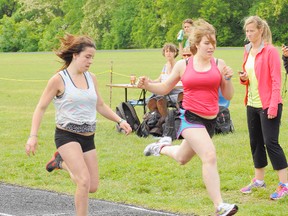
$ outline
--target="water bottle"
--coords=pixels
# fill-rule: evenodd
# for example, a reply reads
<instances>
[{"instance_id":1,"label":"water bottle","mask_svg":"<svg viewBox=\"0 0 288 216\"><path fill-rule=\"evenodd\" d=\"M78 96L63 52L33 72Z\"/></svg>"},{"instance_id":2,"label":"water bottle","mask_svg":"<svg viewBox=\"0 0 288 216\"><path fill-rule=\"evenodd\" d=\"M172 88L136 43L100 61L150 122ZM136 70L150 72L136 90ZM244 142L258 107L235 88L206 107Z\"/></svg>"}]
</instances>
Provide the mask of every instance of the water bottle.
<instances>
[{"instance_id":1,"label":"water bottle","mask_svg":"<svg viewBox=\"0 0 288 216\"><path fill-rule=\"evenodd\" d=\"M184 30L181 29L178 33L177 38L178 43L179 42L182 42L183 40L184 34Z\"/></svg>"}]
</instances>

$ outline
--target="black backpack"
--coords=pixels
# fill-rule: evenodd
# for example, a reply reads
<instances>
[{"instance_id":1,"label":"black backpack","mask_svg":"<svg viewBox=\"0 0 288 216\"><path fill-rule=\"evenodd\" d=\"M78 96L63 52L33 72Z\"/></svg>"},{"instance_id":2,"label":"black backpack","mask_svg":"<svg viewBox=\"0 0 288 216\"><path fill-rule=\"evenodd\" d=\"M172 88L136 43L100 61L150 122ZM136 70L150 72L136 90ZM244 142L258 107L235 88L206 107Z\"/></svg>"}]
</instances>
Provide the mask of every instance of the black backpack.
<instances>
[{"instance_id":1,"label":"black backpack","mask_svg":"<svg viewBox=\"0 0 288 216\"><path fill-rule=\"evenodd\" d=\"M163 129L163 133L162 136L168 136L172 138L172 140L178 139L177 138L177 132L180 126L180 120L179 116L180 114L179 109L175 108L173 108L168 110L168 114L163 125L162 124ZM182 137L178 138L181 139Z\"/></svg>"},{"instance_id":2,"label":"black backpack","mask_svg":"<svg viewBox=\"0 0 288 216\"><path fill-rule=\"evenodd\" d=\"M136 134L140 137L148 137L150 134L154 136L162 136L162 125L164 121L164 117L163 119L158 111L154 111L152 112L148 112L143 116L143 120L142 122L136 131Z\"/></svg>"},{"instance_id":3,"label":"black backpack","mask_svg":"<svg viewBox=\"0 0 288 216\"><path fill-rule=\"evenodd\" d=\"M225 107L221 106L219 108L219 113L217 115L216 121L215 134L221 134L219 133L226 134L230 132L234 132L234 127L231 118L229 109Z\"/></svg>"},{"instance_id":4,"label":"black backpack","mask_svg":"<svg viewBox=\"0 0 288 216\"><path fill-rule=\"evenodd\" d=\"M136 131L140 124L140 122L134 107L128 102L121 102L116 108L116 114L120 116L122 119L126 120L129 125L131 126L132 130L132 131ZM122 130L118 124L116 124L116 128L118 132L122 132Z\"/></svg>"}]
</instances>

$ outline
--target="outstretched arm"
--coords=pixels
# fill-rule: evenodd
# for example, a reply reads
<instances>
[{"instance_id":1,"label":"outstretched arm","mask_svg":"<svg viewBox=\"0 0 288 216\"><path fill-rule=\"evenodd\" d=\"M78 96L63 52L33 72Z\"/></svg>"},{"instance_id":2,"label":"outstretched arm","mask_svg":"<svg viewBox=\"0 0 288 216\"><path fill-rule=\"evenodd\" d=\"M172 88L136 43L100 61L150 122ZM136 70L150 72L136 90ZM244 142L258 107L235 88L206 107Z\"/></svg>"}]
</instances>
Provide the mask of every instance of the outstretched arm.
<instances>
[{"instance_id":1,"label":"outstretched arm","mask_svg":"<svg viewBox=\"0 0 288 216\"><path fill-rule=\"evenodd\" d=\"M153 83L149 82L149 78L145 76L140 77L138 82L137 84L138 88L146 89L147 90L155 94L162 95L167 95L176 85L180 80L181 79L181 75L184 71L186 67L186 64L184 60L179 60L174 66L172 70L171 74L168 78L168 79L163 82L159 83Z\"/></svg>"},{"instance_id":2,"label":"outstretched arm","mask_svg":"<svg viewBox=\"0 0 288 216\"><path fill-rule=\"evenodd\" d=\"M96 108L97 112L101 114L104 117L119 124L120 127L125 131L127 135L132 132L132 129L129 124L115 113L109 106L105 104L102 98L99 93L98 88L96 77L93 75L92 75L94 83L95 89L97 96L97 101Z\"/></svg>"}]
</instances>

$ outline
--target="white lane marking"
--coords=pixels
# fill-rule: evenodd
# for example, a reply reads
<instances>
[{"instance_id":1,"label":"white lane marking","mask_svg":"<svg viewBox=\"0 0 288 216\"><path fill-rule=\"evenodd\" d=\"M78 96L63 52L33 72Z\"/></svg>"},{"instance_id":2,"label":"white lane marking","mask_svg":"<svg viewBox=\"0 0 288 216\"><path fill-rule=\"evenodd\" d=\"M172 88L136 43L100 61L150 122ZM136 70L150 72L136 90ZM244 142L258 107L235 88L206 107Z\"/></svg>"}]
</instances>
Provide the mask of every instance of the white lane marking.
<instances>
[{"instance_id":1,"label":"white lane marking","mask_svg":"<svg viewBox=\"0 0 288 216\"><path fill-rule=\"evenodd\" d=\"M0 213L0 216L13 216L13 215L2 213Z\"/></svg>"}]
</instances>

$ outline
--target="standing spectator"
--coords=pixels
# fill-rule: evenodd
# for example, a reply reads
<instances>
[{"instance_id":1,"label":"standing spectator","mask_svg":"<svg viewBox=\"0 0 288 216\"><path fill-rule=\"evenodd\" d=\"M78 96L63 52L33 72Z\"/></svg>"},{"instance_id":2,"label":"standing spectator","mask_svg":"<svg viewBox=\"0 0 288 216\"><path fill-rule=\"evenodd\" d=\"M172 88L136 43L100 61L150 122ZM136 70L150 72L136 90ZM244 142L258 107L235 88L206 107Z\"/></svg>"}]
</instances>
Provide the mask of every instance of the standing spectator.
<instances>
[{"instance_id":1,"label":"standing spectator","mask_svg":"<svg viewBox=\"0 0 288 216\"><path fill-rule=\"evenodd\" d=\"M188 47L190 47L189 40L188 38L191 32L191 31L193 24L193 20L189 18L187 19L185 19L182 23L182 30L180 30L177 36L177 40L179 43L179 50L180 56L182 56L183 50L183 48Z\"/></svg>"},{"instance_id":2,"label":"standing spectator","mask_svg":"<svg viewBox=\"0 0 288 216\"><path fill-rule=\"evenodd\" d=\"M233 86L231 80L233 73L232 69L226 65L222 59L218 59L218 66L213 56L216 46L216 31L212 25L201 19L195 21L189 38L193 56L189 57L187 67L185 59L179 60L173 68L172 73L166 81L162 83L150 83L148 77L140 77L138 87L143 88L158 94L167 94L181 79L183 86L183 98L182 105L183 109L180 109L180 127L177 136L181 135L184 139L181 144L172 146L170 137L164 137L157 142L149 145L145 148L144 153L147 156L153 155L158 156L161 154L171 157L181 165L188 163L197 154L202 162L203 180L209 195L215 207L216 215L220 216L229 215L234 215L238 210L237 205L223 202L220 190L220 180L217 167L216 150L211 138L215 130L216 117L219 110L218 103L218 90L220 86L224 97L230 100L234 93Z\"/></svg>"},{"instance_id":3,"label":"standing spectator","mask_svg":"<svg viewBox=\"0 0 288 216\"><path fill-rule=\"evenodd\" d=\"M288 73L288 46L284 45L283 44L282 49L283 54L282 57L283 61L285 70L286 70L287 75Z\"/></svg>"},{"instance_id":4,"label":"standing spectator","mask_svg":"<svg viewBox=\"0 0 288 216\"><path fill-rule=\"evenodd\" d=\"M246 38L249 42L245 47L244 53L243 72L240 72L240 81L246 88L245 104L247 107L247 120L252 156L254 164L254 169L255 175L250 184L240 190L243 193L251 193L253 188L262 188L266 187L264 180L265 168L268 164L266 151L273 167L277 172L278 176L280 182L275 193L271 194L270 198L274 200L282 198L288 194L287 181L287 160L282 148L278 142L280 123L282 111L281 84L281 67L280 58L277 50L272 44L272 37L270 29L266 21L257 16L250 16L245 20L244 27L246 34Z\"/></svg>"},{"instance_id":5,"label":"standing spectator","mask_svg":"<svg viewBox=\"0 0 288 216\"><path fill-rule=\"evenodd\" d=\"M53 99L56 111L56 121L55 140L57 151L49 163L47 164L46 169L50 172L55 169L65 169L69 172L71 177L76 184L75 200L76 216L84 216L88 215L88 192L93 193L97 191L99 181L98 170L98 165L94 139L94 135L96 127L96 111L108 119L118 123L128 134L132 131L128 123L115 114L103 101L99 93L96 77L88 71L92 63L96 51L96 47L93 41L87 36L75 36L68 34L61 40L61 46L56 54L65 62L61 70L50 79L44 91L34 112L30 134L26 144L26 155L35 154L38 141L38 133L42 119L46 109Z\"/></svg>"}]
</instances>

